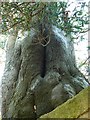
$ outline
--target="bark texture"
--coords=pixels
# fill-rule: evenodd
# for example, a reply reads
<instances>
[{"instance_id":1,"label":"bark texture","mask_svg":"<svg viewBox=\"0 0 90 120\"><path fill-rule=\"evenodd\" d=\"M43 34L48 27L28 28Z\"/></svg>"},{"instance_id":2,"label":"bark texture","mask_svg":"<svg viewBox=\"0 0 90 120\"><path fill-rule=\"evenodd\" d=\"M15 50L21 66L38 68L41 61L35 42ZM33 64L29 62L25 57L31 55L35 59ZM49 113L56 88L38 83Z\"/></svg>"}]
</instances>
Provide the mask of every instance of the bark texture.
<instances>
[{"instance_id":1,"label":"bark texture","mask_svg":"<svg viewBox=\"0 0 90 120\"><path fill-rule=\"evenodd\" d=\"M24 35L24 38L19 38L14 35L12 36L10 35L7 46L6 61L6 65L2 81L2 117L5 118L31 118L35 119L46 113L50 112L51 111L59 105L63 103L75 95L83 89L89 85L86 79L85 78L76 67L74 51L73 47L73 43L67 38L64 35L61 30L54 26L51 26L48 32L48 26L44 26L43 29L40 28L42 27L38 27L38 29L33 28L29 31L27 35ZM41 32L44 28L44 33ZM40 42L44 44L43 45L39 44ZM50 30L50 34L48 36L48 34Z\"/></svg>"}]
</instances>

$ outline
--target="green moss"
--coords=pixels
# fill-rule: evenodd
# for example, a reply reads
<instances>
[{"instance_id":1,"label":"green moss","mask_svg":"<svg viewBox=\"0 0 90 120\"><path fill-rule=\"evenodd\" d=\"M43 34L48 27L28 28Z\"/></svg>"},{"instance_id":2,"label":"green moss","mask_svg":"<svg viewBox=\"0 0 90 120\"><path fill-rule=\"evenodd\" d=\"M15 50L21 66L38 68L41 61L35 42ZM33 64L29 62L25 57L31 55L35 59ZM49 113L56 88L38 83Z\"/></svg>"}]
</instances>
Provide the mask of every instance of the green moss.
<instances>
[{"instance_id":1,"label":"green moss","mask_svg":"<svg viewBox=\"0 0 90 120\"><path fill-rule=\"evenodd\" d=\"M86 111L88 110L89 107L90 109L90 104L88 104L88 101L90 101L89 99L90 99L88 96L88 92L90 92L90 87L87 87L87 88L83 90L78 94L71 99L70 99L66 102L55 109L51 112L40 117L43 118L77 118Z\"/></svg>"}]
</instances>

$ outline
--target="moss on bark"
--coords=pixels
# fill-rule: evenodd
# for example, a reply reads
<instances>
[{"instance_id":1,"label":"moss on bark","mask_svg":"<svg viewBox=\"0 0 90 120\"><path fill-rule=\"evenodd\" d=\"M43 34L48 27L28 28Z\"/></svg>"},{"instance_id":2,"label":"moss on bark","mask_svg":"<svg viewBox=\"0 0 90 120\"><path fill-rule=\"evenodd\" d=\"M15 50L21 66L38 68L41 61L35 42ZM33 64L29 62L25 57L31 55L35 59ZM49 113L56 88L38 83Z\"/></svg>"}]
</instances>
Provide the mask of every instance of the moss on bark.
<instances>
[{"instance_id":1,"label":"moss on bark","mask_svg":"<svg viewBox=\"0 0 90 120\"><path fill-rule=\"evenodd\" d=\"M41 118L80 118L78 117L82 116L83 113L87 112L90 107L90 102L89 104L90 99L89 95L90 89L90 87L88 87L83 90L81 92L71 99L70 99L66 102L55 109L51 112L40 117Z\"/></svg>"}]
</instances>

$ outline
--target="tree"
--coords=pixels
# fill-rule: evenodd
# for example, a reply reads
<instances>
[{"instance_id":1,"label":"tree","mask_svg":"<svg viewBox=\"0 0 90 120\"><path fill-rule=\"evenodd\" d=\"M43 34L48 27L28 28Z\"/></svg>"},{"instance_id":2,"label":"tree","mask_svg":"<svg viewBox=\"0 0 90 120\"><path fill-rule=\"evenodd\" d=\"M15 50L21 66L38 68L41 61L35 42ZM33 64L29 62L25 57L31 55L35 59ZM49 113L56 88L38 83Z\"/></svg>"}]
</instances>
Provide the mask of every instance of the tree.
<instances>
[{"instance_id":1,"label":"tree","mask_svg":"<svg viewBox=\"0 0 90 120\"><path fill-rule=\"evenodd\" d=\"M82 26L72 26L75 24L70 23L70 18L68 18L66 8L66 2L54 3L16 3L10 2L12 3L2 3L1 11L2 17L2 24L3 32L8 31L9 37L8 35L8 40L6 48L6 61L4 74L2 80L2 118L31 118L36 119L41 116L41 115L51 111L59 105L66 101L75 95L90 84L88 82L81 72L77 69L76 64L74 50L73 45L73 41L66 36L72 37L73 28L75 27L76 32L83 31ZM19 35L23 35L23 39L21 36ZM77 11L76 13L76 14L80 11ZM77 18L72 19L74 20ZM62 29L57 28L59 27ZM61 31L64 30L65 32ZM21 34L20 32L21 29Z\"/></svg>"}]
</instances>

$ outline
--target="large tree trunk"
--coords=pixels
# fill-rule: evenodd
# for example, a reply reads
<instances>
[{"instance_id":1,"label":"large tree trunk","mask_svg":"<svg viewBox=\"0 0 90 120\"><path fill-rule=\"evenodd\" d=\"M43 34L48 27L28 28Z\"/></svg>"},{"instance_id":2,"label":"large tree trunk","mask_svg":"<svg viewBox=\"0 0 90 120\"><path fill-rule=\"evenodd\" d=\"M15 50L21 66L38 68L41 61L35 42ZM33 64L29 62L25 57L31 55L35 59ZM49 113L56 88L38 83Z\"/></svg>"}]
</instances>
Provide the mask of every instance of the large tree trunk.
<instances>
[{"instance_id":1,"label":"large tree trunk","mask_svg":"<svg viewBox=\"0 0 90 120\"><path fill-rule=\"evenodd\" d=\"M75 95L84 88L88 86L88 82L85 78L76 67L74 51L73 46L73 44L68 38L64 37L64 36L61 30L54 26L50 26L48 31L48 25L44 26L42 30L41 27L37 28L32 28L30 32L28 32L28 35L22 39L17 37L14 35L12 36L10 35L7 46L6 65L5 70L2 81L2 117L5 118L37 118L43 114L47 113L47 112L51 111L59 105L63 103ZM37 45L35 42L39 40L42 41L43 45L39 44L40 43L40 41ZM41 33L44 28L44 34Z\"/></svg>"}]
</instances>

